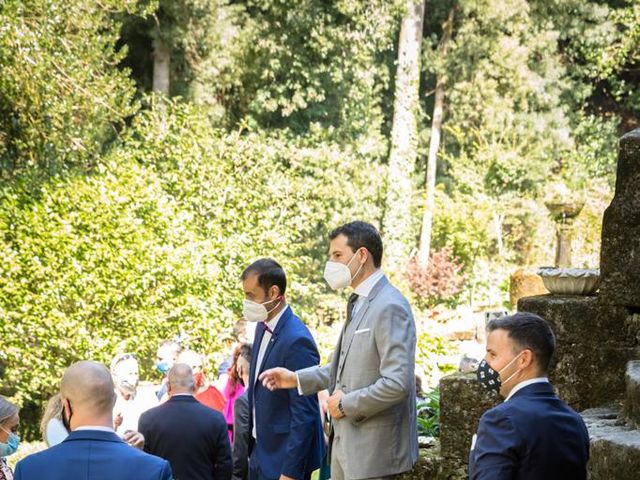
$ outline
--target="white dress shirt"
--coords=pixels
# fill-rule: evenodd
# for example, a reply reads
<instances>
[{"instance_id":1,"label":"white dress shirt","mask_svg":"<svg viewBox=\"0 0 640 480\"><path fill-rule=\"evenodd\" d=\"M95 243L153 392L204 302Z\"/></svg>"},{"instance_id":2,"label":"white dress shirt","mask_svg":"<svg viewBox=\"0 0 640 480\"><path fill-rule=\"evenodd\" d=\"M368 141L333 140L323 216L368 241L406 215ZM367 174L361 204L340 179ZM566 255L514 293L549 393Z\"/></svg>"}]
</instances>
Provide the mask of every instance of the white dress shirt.
<instances>
[{"instance_id":1,"label":"white dress shirt","mask_svg":"<svg viewBox=\"0 0 640 480\"><path fill-rule=\"evenodd\" d=\"M272 337L272 333L268 330L265 330L260 346L257 358L255 373L253 380L254 384L257 380L267 348ZM285 304L284 308L266 324L272 332L274 331L280 319L289 306ZM254 419L253 423L252 436L257 439L255 415L255 399L254 397L253 414Z\"/></svg>"}]
</instances>

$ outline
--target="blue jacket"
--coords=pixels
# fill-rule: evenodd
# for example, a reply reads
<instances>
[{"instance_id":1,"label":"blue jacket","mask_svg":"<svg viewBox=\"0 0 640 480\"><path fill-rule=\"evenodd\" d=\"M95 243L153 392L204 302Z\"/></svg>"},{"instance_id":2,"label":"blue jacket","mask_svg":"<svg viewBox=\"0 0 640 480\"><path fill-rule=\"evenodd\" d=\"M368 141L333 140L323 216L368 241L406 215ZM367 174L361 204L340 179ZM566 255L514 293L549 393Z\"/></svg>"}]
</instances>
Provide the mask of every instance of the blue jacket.
<instances>
[{"instance_id":1,"label":"blue jacket","mask_svg":"<svg viewBox=\"0 0 640 480\"><path fill-rule=\"evenodd\" d=\"M319 468L325 449L317 395L302 396L294 389L270 391L264 387L260 381L254 382L257 360L264 331L263 325L259 324L256 333L250 372L250 383L248 391L249 405L249 432L251 432L255 421L257 439L251 454L251 464L256 465L259 470L259 478L276 479L282 474L295 479L307 478L313 470ZM316 345L308 329L293 313L288 305L277 324L265 353L259 373L272 367L284 367L292 371L312 366L318 365L320 359ZM255 419L253 417L255 407Z\"/></svg>"},{"instance_id":2,"label":"blue jacket","mask_svg":"<svg viewBox=\"0 0 640 480\"><path fill-rule=\"evenodd\" d=\"M17 463L14 480L172 480L172 471L167 461L140 451L123 442L115 433L95 430L82 430L73 432L61 443L41 452L29 456Z\"/></svg>"},{"instance_id":3,"label":"blue jacket","mask_svg":"<svg viewBox=\"0 0 640 480\"><path fill-rule=\"evenodd\" d=\"M470 453L469 476L470 480L585 480L587 475L586 470L589 453L589 435L582 418L555 395L551 384L544 382L529 385L516 392L509 400L489 410L481 417L475 443Z\"/></svg>"}]
</instances>

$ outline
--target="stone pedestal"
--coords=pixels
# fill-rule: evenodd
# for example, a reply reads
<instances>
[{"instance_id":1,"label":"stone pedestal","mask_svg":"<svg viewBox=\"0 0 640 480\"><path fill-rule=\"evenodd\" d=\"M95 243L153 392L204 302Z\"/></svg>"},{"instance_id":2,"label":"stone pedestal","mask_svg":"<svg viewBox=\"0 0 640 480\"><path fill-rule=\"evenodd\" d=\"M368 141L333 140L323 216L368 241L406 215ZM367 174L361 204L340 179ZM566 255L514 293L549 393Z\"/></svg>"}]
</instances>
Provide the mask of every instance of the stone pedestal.
<instances>
[{"instance_id":1,"label":"stone pedestal","mask_svg":"<svg viewBox=\"0 0 640 480\"><path fill-rule=\"evenodd\" d=\"M617 177L614 199L604 214L603 221L601 255L601 279L600 295L602 303L640 308L640 129L636 129L621 138L617 170Z\"/></svg>"},{"instance_id":2,"label":"stone pedestal","mask_svg":"<svg viewBox=\"0 0 640 480\"><path fill-rule=\"evenodd\" d=\"M523 269L518 269L510 276L510 299L511 305L515 307L521 298L549 293L545 287L541 277L534 272Z\"/></svg>"},{"instance_id":3,"label":"stone pedestal","mask_svg":"<svg viewBox=\"0 0 640 480\"><path fill-rule=\"evenodd\" d=\"M476 432L481 415L487 410L498 404L500 400L498 396L489 392L477 382L475 372L471 374L454 374L442 378L440 382L440 429L441 455L448 465L467 465L472 438Z\"/></svg>"},{"instance_id":4,"label":"stone pedestal","mask_svg":"<svg viewBox=\"0 0 640 480\"><path fill-rule=\"evenodd\" d=\"M623 373L628 362L635 358L640 358L640 352L635 339L640 333L640 322L636 316L630 314L626 308L602 305L597 297L563 296L546 295L521 299L517 310L535 313L549 322L556 336L556 351L551 366L550 379L558 391L560 397L577 410L595 407L623 398L625 391L625 381Z\"/></svg>"}]
</instances>

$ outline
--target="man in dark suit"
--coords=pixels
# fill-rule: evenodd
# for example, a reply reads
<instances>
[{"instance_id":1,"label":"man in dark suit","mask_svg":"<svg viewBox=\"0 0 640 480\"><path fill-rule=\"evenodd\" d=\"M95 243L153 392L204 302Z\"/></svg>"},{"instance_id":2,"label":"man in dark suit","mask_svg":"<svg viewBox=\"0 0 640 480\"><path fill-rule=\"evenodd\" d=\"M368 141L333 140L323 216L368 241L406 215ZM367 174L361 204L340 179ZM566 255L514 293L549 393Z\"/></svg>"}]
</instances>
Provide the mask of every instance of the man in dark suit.
<instances>
[{"instance_id":1,"label":"man in dark suit","mask_svg":"<svg viewBox=\"0 0 640 480\"><path fill-rule=\"evenodd\" d=\"M195 383L191 368L184 364L175 364L169 371L167 384L169 401L142 414L138 428L145 438L145 451L163 458L169 461L176 479L181 480L230 480L232 471L231 451L227 431L227 425L223 415L219 412L200 403L194 398Z\"/></svg>"},{"instance_id":2,"label":"man in dark suit","mask_svg":"<svg viewBox=\"0 0 640 480\"><path fill-rule=\"evenodd\" d=\"M478 371L478 380L486 387L500 393L505 398L505 402L486 412L481 418L478 430L472 441L469 468L470 480L586 480L586 469L589 453L589 437L587 429L581 417L557 397L547 378L548 366L555 348L555 337L547 322L538 316L530 313L521 312L493 320L487 326L488 333L485 359L480 364Z\"/></svg>"},{"instance_id":3,"label":"man in dark suit","mask_svg":"<svg viewBox=\"0 0 640 480\"><path fill-rule=\"evenodd\" d=\"M261 259L249 266L241 275L245 297L243 316L248 321L258 322L253 350L248 389L250 429L254 443L249 462L249 480L284 480L291 479L302 480L310 478L311 472L319 467L324 451L324 444L317 396L301 397L294 391L270 391L258 381L259 373L267 369L282 365L294 370L317 365L320 359L316 345L309 331L286 303L286 276L281 266L272 259Z\"/></svg>"},{"instance_id":4,"label":"man in dark suit","mask_svg":"<svg viewBox=\"0 0 640 480\"><path fill-rule=\"evenodd\" d=\"M32 455L18 462L14 478L20 480L169 480L173 477L169 463L162 459L142 452L128 445L116 435L113 429L112 413L116 398L113 381L109 370L104 366L95 362L83 361L72 365L65 371L61 384L61 396L63 407L63 421L71 432L63 442L46 450Z\"/></svg>"}]
</instances>

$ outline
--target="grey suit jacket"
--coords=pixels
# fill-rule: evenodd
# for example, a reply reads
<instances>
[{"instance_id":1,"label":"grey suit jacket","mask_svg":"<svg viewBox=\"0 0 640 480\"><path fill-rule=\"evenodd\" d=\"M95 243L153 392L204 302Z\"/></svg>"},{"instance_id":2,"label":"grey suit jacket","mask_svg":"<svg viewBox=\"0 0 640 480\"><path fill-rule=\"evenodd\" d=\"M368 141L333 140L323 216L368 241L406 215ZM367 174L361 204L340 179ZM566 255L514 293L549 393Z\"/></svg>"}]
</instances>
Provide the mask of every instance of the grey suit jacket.
<instances>
[{"instance_id":1,"label":"grey suit jacket","mask_svg":"<svg viewBox=\"0 0 640 480\"><path fill-rule=\"evenodd\" d=\"M306 396L328 388L330 392L340 388L345 394L342 401L346 417L335 421L332 454L337 456L347 478L360 479L397 474L411 469L418 457L414 366L415 362L416 334L415 325L410 306L402 294L383 277L374 286L371 292L350 323L343 328L330 364L323 367L311 367L297 372L301 390Z\"/></svg>"}]
</instances>

